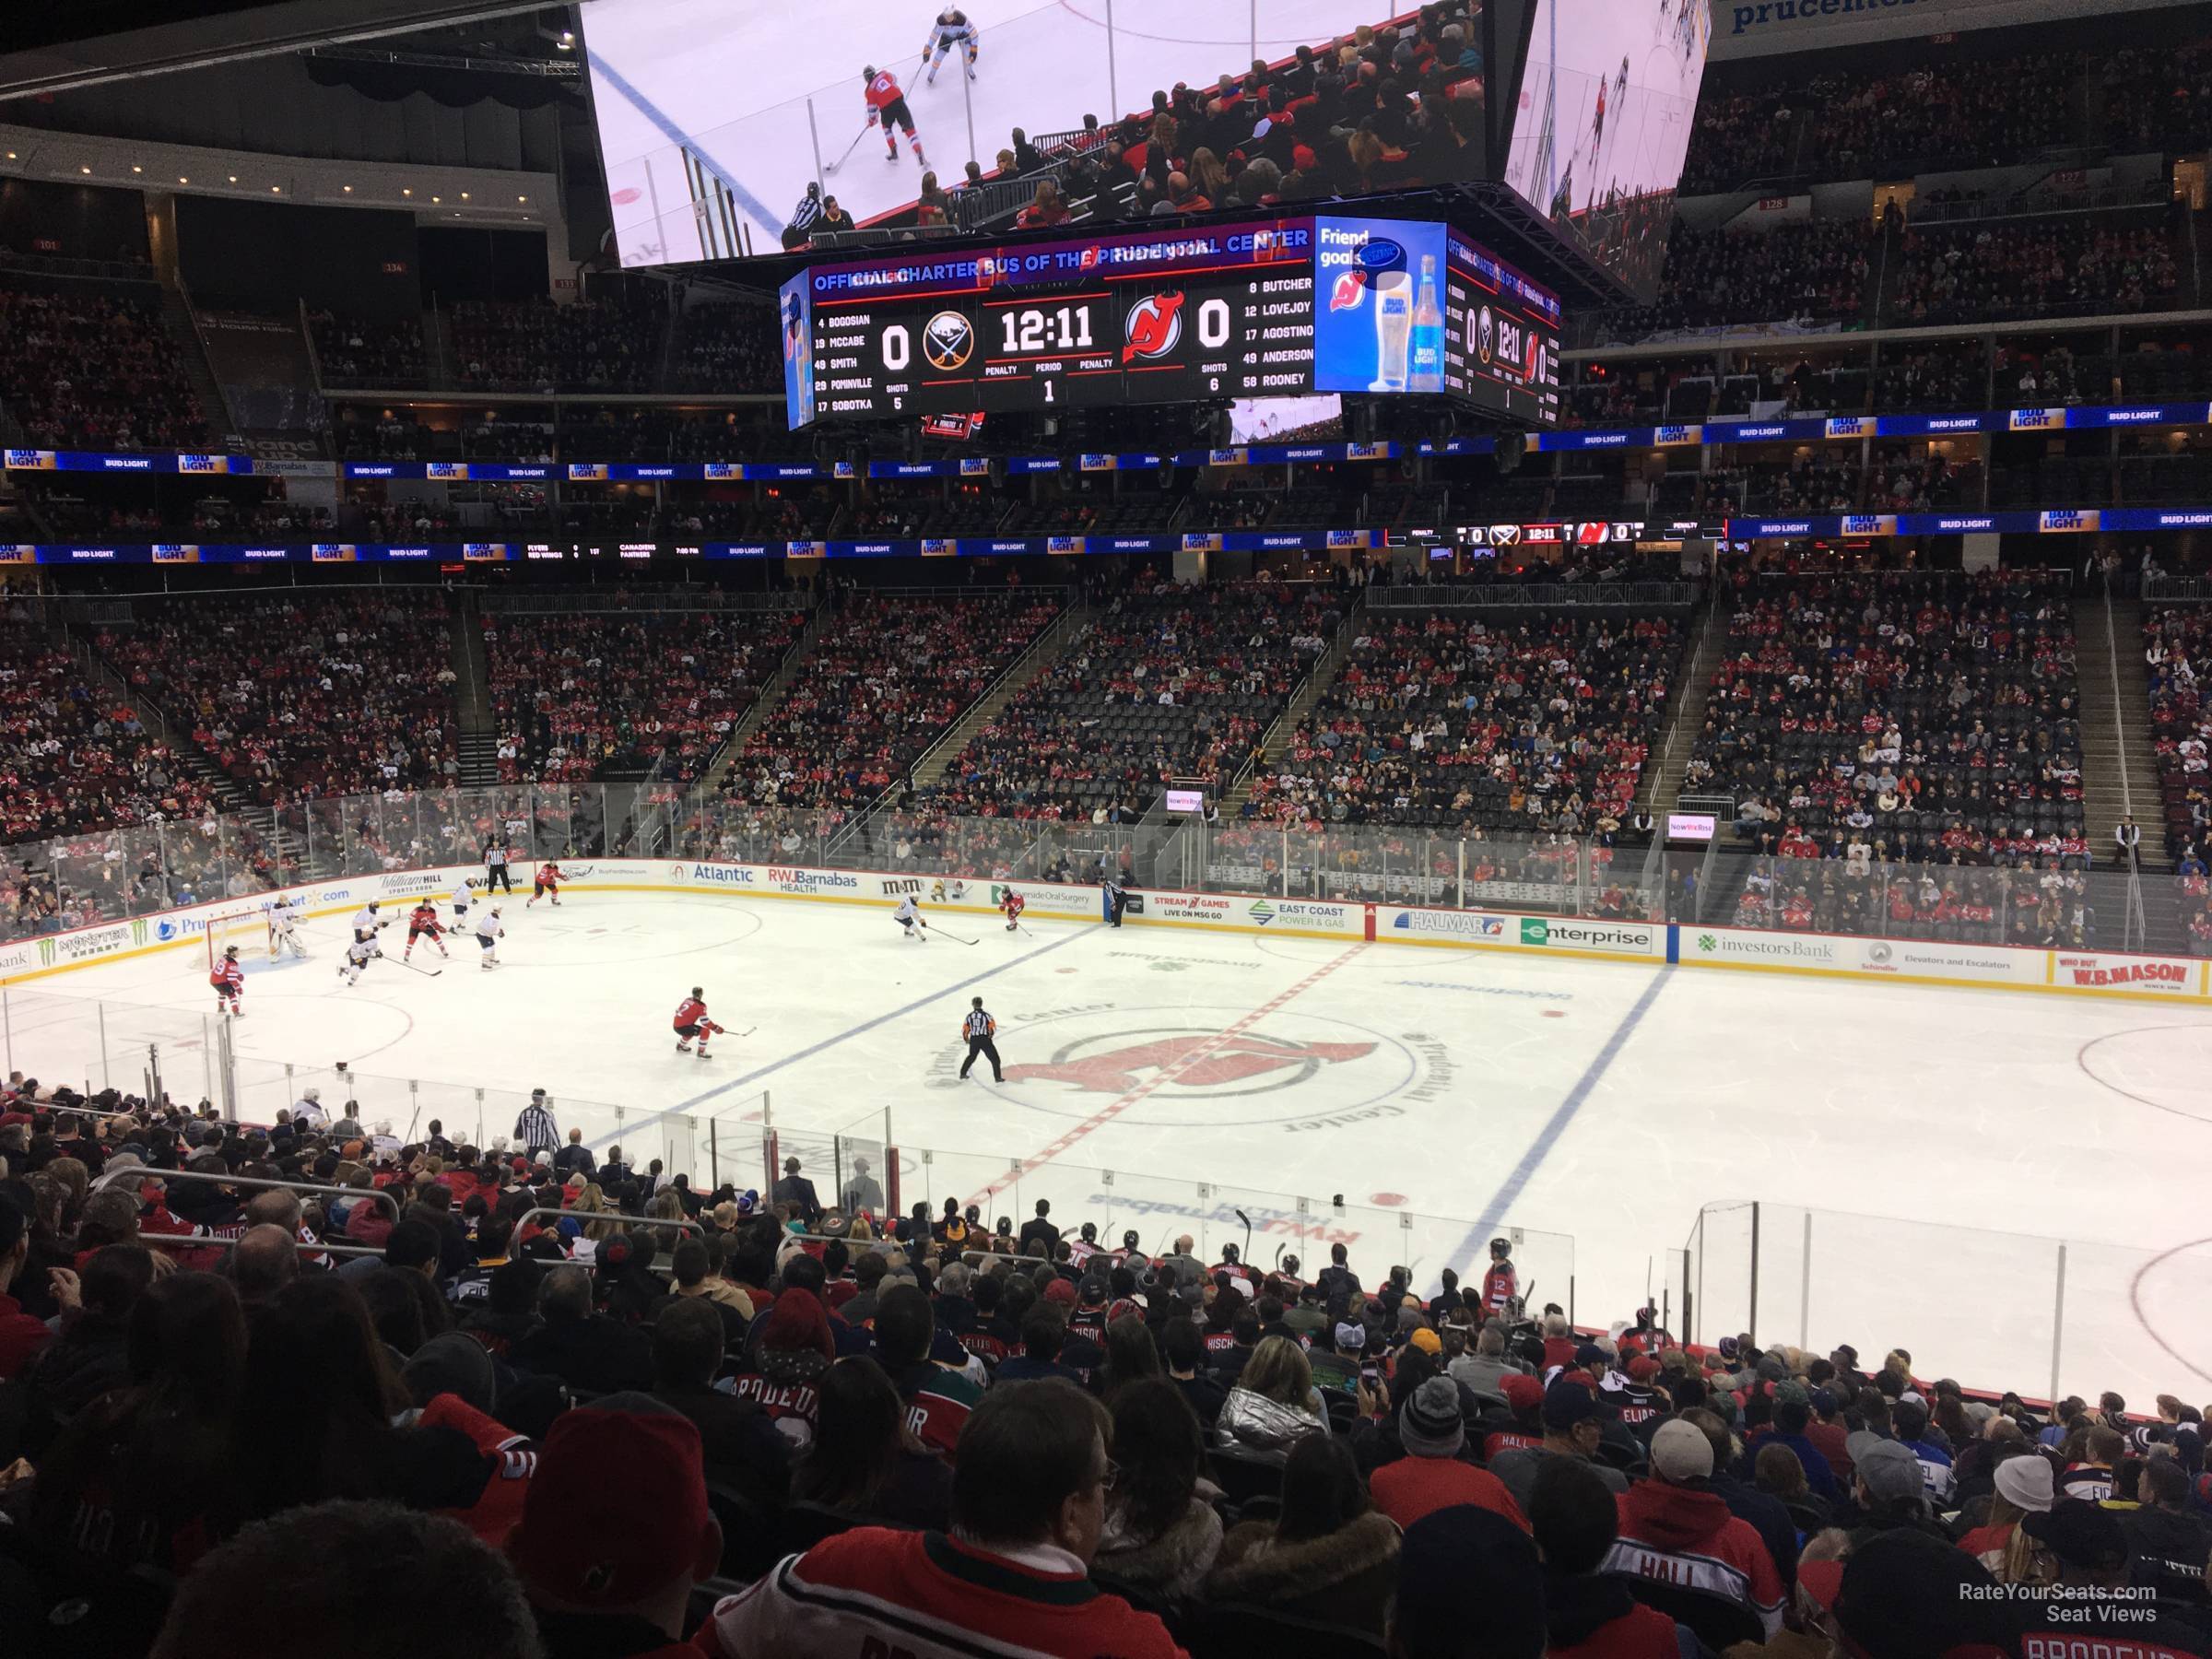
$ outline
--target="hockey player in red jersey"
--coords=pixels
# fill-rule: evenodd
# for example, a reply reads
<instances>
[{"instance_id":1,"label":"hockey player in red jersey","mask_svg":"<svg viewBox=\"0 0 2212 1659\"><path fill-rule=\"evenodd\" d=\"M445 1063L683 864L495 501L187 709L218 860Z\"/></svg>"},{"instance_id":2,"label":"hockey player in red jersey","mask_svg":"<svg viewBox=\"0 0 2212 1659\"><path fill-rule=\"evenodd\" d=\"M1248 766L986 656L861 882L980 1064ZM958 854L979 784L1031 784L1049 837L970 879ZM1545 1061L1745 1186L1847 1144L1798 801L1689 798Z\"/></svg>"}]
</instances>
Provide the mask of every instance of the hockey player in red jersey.
<instances>
[{"instance_id":1,"label":"hockey player in red jersey","mask_svg":"<svg viewBox=\"0 0 2212 1659\"><path fill-rule=\"evenodd\" d=\"M209 973L209 983L216 990L218 1012L237 1016L242 1012L241 1005L243 976L237 946L226 947L222 959Z\"/></svg>"},{"instance_id":2,"label":"hockey player in red jersey","mask_svg":"<svg viewBox=\"0 0 2212 1659\"><path fill-rule=\"evenodd\" d=\"M1510 1241L1500 1236L1492 1240L1489 1245L1491 1261L1482 1278L1480 1289L1481 1303L1486 1317L1493 1315L1508 1319L1517 1317L1519 1295L1516 1271L1510 1258Z\"/></svg>"},{"instance_id":3,"label":"hockey player in red jersey","mask_svg":"<svg viewBox=\"0 0 2212 1659\"><path fill-rule=\"evenodd\" d=\"M697 1037L697 1055L702 1060L708 1058L708 1044L712 1036L724 1030L707 1018L707 1009L701 987L695 986L676 1010L673 1026L678 1039L676 1049L679 1053L692 1053L692 1040Z\"/></svg>"},{"instance_id":4,"label":"hockey player in red jersey","mask_svg":"<svg viewBox=\"0 0 2212 1659\"><path fill-rule=\"evenodd\" d=\"M537 865L532 897L526 901L525 908L531 907L542 897L549 897L552 906L559 906L559 885L564 875L556 861L547 860Z\"/></svg>"},{"instance_id":5,"label":"hockey player in red jersey","mask_svg":"<svg viewBox=\"0 0 2212 1659\"><path fill-rule=\"evenodd\" d=\"M443 926L440 922L433 903L426 898L410 913L407 941L403 952L403 961L408 959L418 936L427 936L444 957L451 955L442 942Z\"/></svg>"},{"instance_id":6,"label":"hockey player in red jersey","mask_svg":"<svg viewBox=\"0 0 2212 1659\"><path fill-rule=\"evenodd\" d=\"M871 122L881 126L887 142L887 159L897 160L897 138L894 129L903 129L918 164L928 165L917 135L914 120L894 74L887 70L880 71L871 65L864 68L865 96Z\"/></svg>"},{"instance_id":7,"label":"hockey player in red jersey","mask_svg":"<svg viewBox=\"0 0 2212 1659\"><path fill-rule=\"evenodd\" d=\"M1026 901L1018 891L1010 888L1006 889L1001 908L1006 919L1006 931L1012 932L1017 930L1022 913L1026 907Z\"/></svg>"}]
</instances>

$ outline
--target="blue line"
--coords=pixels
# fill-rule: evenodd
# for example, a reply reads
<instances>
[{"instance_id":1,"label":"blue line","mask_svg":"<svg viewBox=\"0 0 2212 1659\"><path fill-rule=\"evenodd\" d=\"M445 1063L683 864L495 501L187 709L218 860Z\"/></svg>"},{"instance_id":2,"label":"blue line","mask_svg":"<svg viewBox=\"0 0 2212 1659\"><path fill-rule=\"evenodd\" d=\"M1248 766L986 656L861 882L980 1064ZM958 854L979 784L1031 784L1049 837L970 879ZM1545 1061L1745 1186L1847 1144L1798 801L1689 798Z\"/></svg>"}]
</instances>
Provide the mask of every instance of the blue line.
<instances>
[{"instance_id":1,"label":"blue line","mask_svg":"<svg viewBox=\"0 0 2212 1659\"><path fill-rule=\"evenodd\" d=\"M1620 1053L1672 974L1659 970L1537 1135L1525 1153L1479 1213L1479 1218L1446 1265L1466 1262L1477 1265L1487 1258L1487 1247L1510 1206L1516 1201Z\"/></svg>"},{"instance_id":2,"label":"blue line","mask_svg":"<svg viewBox=\"0 0 2212 1659\"><path fill-rule=\"evenodd\" d=\"M675 1105L653 1112L588 1144L596 1151L730 1092L923 1008L945 997L964 992L1088 935L1088 929L1072 931L1060 939L837 1033Z\"/></svg>"},{"instance_id":3,"label":"blue line","mask_svg":"<svg viewBox=\"0 0 2212 1659\"><path fill-rule=\"evenodd\" d=\"M691 149L752 218L767 229L783 225L784 217L771 212L709 153L703 142L689 135L597 53L587 48L586 55L593 71L627 100L672 144Z\"/></svg>"}]
</instances>

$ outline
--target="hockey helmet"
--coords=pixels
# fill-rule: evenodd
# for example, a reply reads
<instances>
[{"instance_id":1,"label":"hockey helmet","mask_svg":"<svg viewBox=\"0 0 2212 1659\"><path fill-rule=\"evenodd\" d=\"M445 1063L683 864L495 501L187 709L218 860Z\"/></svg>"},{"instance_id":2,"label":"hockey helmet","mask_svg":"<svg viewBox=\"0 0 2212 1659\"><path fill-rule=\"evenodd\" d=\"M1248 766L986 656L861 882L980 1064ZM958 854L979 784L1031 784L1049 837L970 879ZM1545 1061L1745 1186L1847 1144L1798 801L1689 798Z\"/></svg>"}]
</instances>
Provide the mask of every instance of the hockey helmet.
<instances>
[{"instance_id":1,"label":"hockey helmet","mask_svg":"<svg viewBox=\"0 0 2212 1659\"><path fill-rule=\"evenodd\" d=\"M1500 1261L1509 1258L1511 1247L1510 1241L1501 1236L1491 1240L1488 1246L1489 1253L1493 1261Z\"/></svg>"},{"instance_id":2,"label":"hockey helmet","mask_svg":"<svg viewBox=\"0 0 2212 1659\"><path fill-rule=\"evenodd\" d=\"M224 955L228 959L235 959L239 953L237 946L229 946L225 947Z\"/></svg>"},{"instance_id":3,"label":"hockey helmet","mask_svg":"<svg viewBox=\"0 0 2212 1659\"><path fill-rule=\"evenodd\" d=\"M877 74L877 68L871 64L865 66L863 72L864 81L872 81Z\"/></svg>"}]
</instances>

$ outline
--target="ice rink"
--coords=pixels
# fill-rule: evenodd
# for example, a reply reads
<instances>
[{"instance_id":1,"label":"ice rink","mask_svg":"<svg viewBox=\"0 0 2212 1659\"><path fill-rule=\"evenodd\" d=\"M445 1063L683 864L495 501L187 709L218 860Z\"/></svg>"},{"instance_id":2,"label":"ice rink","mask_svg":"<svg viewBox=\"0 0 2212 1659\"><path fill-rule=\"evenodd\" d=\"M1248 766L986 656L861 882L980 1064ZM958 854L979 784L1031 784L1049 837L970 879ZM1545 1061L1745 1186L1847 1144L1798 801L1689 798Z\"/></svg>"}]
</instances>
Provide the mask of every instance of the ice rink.
<instances>
[{"instance_id":1,"label":"ice rink","mask_svg":"<svg viewBox=\"0 0 2212 1659\"><path fill-rule=\"evenodd\" d=\"M871 65L893 72L905 90L929 166L950 189L972 158L988 172L1016 125L1033 135L1077 129L1087 112L1107 123L1148 107L1152 90L1244 73L1255 55L1272 62L1374 20L1374 9L1337 0L1268 0L1202 8L1174 0L964 0L961 8L982 32L976 77L966 82L959 64L944 65L930 85L919 61L938 1L811 0L809 5L731 7L718 0L597 0L582 12L594 107L622 264L629 265L711 257L730 250L700 236L685 175L685 151L726 185L752 232L754 253L771 253L806 184L848 151L866 115L861 70ZM880 135L864 139L823 182L858 222L914 200L922 174L901 135L897 161L888 161Z\"/></svg>"},{"instance_id":2,"label":"ice rink","mask_svg":"<svg viewBox=\"0 0 2212 1659\"><path fill-rule=\"evenodd\" d=\"M2212 1171L2212 1014L2145 1003L1829 981L1401 946L1038 920L1012 936L993 917L943 913L931 944L906 943L884 909L767 899L597 895L574 888L559 911L510 902L503 967L487 973L463 941L434 978L383 960L350 991L335 979L343 920L312 923L310 962L253 965L235 1039L247 1116L265 1118L311 1077L405 1135L414 1108L456 1135L506 1133L528 1088L548 1088L564 1130L758 1185L762 1108L828 1192L831 1132L898 1143L906 1202L952 1196L1026 1218L1036 1198L1140 1232L1147 1250L1186 1227L1215 1250L1253 1223L1257 1258L1285 1246L1314 1265L1340 1236L1370 1276L1405 1260L1424 1287L1509 1227L1536 1300L1570 1300L1585 1324L1626 1317L1650 1289L1679 1312L1686 1273L1708 1340L1750 1316L1751 1210L1714 1208L1684 1267L1702 1206L1760 1200L1759 1332L1767 1340L1906 1346L1924 1373L2041 1390L2056 1332L2064 1386L2147 1395L2211 1379L2212 1246L2187 1194ZM11 1063L45 1078L136 1083L131 1030L169 1022L163 1065L172 1093L197 1098L209 995L196 947L82 970L8 993ZM958 1080L959 1018L976 994L996 1018L1007 1080ZM674 1053L670 1014L694 983L729 1030L709 1063Z\"/></svg>"}]
</instances>

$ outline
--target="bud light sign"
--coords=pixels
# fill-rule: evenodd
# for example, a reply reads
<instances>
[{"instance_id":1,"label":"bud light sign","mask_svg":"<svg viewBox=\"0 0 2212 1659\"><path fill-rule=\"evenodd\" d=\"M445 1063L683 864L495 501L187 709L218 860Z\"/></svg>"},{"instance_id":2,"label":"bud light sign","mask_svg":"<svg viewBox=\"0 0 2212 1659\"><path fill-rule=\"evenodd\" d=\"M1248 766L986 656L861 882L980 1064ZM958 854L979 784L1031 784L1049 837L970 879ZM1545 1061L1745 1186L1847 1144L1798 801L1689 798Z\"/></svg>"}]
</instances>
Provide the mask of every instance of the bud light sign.
<instances>
[{"instance_id":1,"label":"bud light sign","mask_svg":"<svg viewBox=\"0 0 2212 1659\"><path fill-rule=\"evenodd\" d=\"M1430 222L1325 217L1315 221L1314 387L1317 391L1441 394L1444 391L1444 237L1442 226Z\"/></svg>"}]
</instances>

